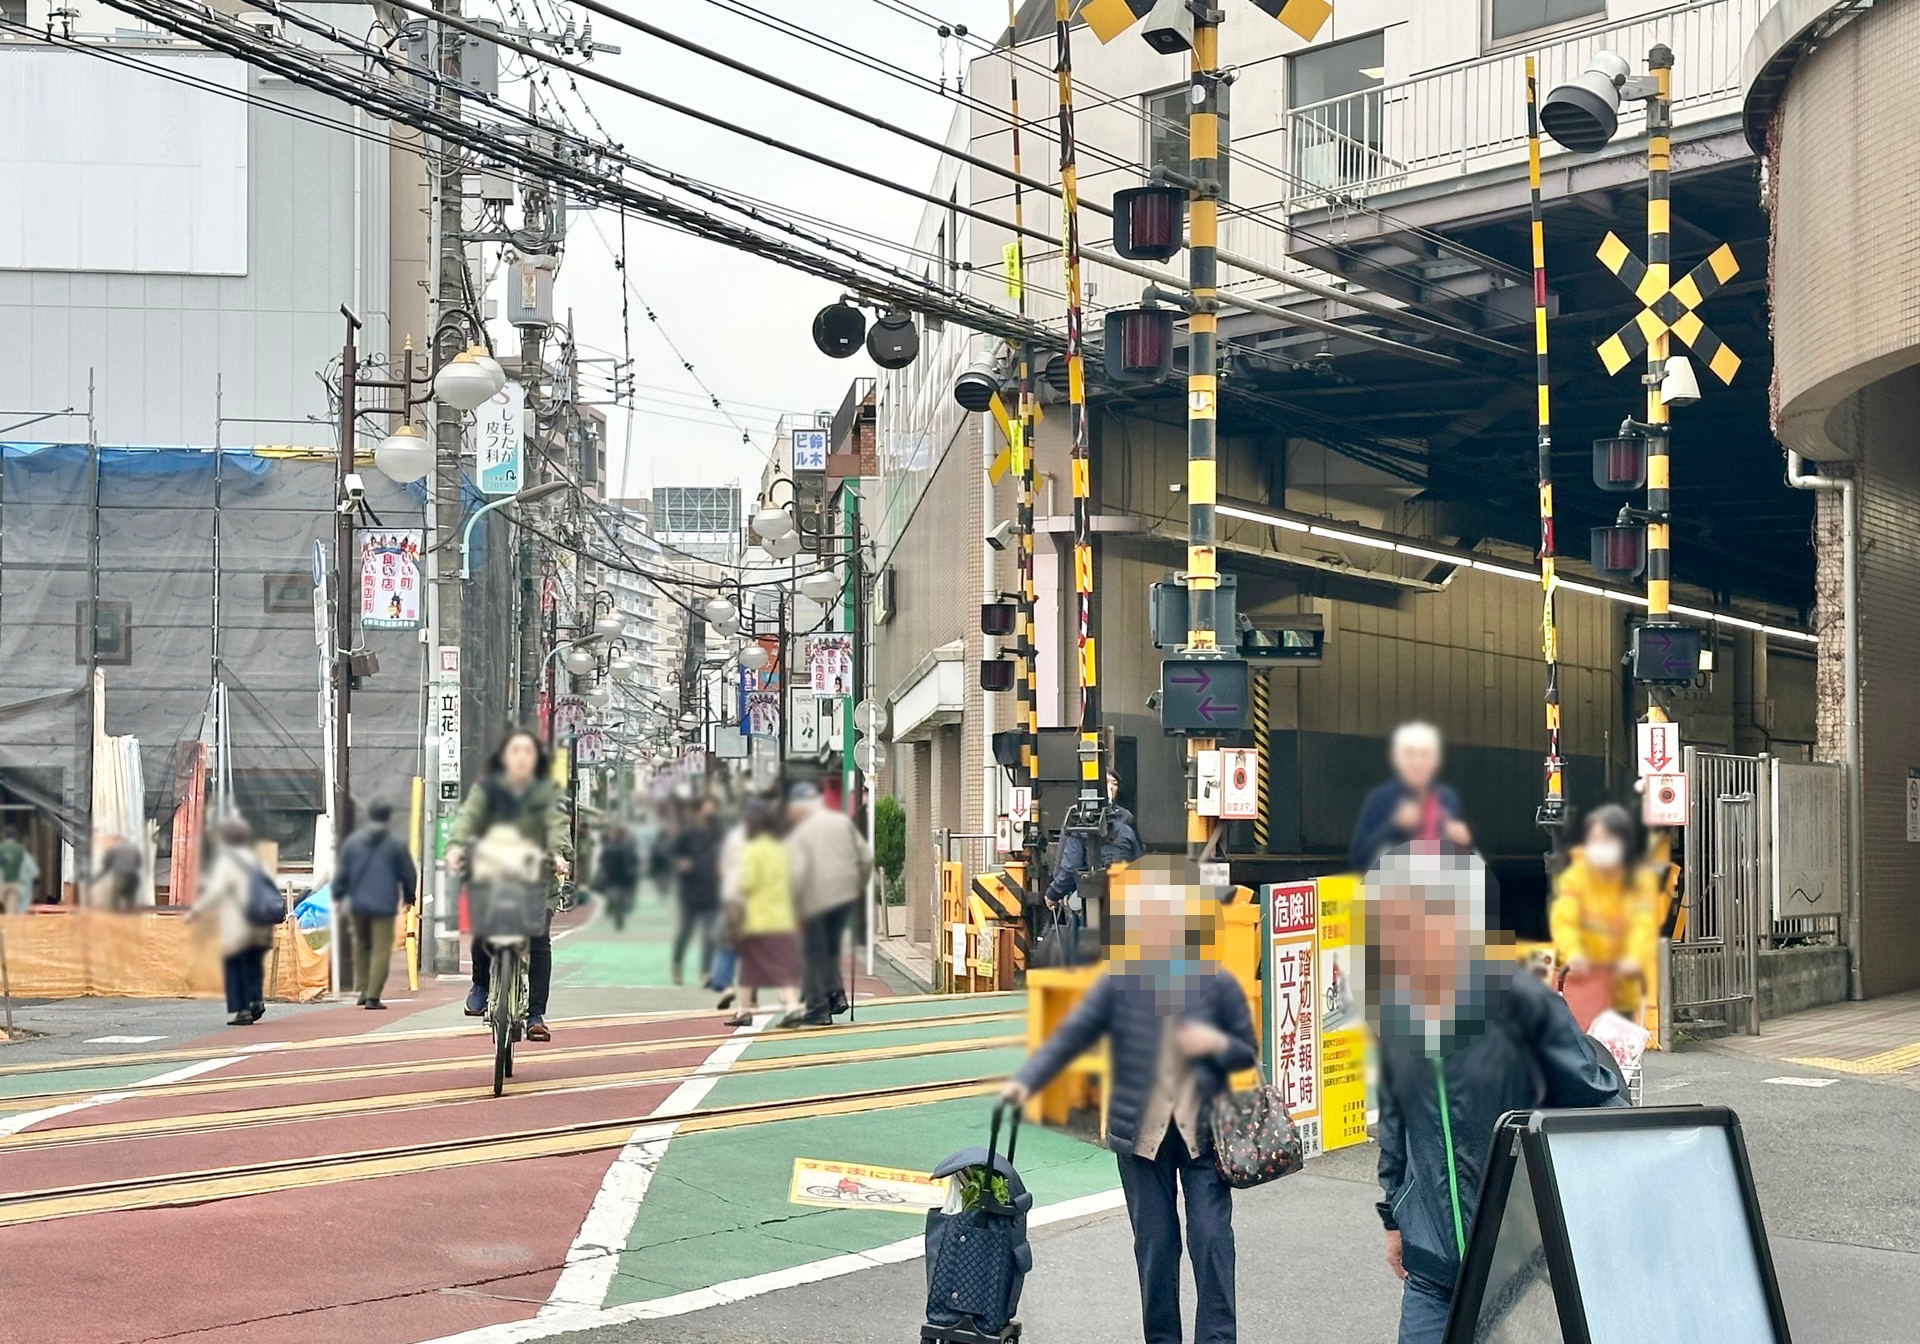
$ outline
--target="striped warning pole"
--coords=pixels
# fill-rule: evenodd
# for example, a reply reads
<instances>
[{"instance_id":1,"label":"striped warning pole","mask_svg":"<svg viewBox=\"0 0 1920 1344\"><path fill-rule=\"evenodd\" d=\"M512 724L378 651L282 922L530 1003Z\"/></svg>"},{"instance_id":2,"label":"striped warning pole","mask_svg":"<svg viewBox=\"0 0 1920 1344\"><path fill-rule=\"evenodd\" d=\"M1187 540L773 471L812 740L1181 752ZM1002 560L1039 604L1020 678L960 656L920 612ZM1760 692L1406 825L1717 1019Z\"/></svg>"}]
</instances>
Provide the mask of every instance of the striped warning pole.
<instances>
[{"instance_id":1,"label":"striped warning pole","mask_svg":"<svg viewBox=\"0 0 1920 1344\"><path fill-rule=\"evenodd\" d=\"M1188 605L1187 653L1216 652L1218 576L1215 546L1217 458L1217 258L1220 86L1217 14L1197 6L1191 50L1188 125L1189 171L1194 181L1189 204L1189 276L1193 305L1188 316L1188 537L1186 582ZM1214 739L1188 738L1189 777L1187 841L1196 858L1208 843L1213 823L1198 811L1198 753L1216 748Z\"/></svg>"},{"instance_id":2,"label":"striped warning pole","mask_svg":"<svg viewBox=\"0 0 1920 1344\"><path fill-rule=\"evenodd\" d=\"M1036 423L1033 378L1034 350L1030 341L1019 349L1017 439L1010 435L1010 466L1017 483L1017 592L1015 642L1016 711L1020 764L1015 778L1025 787L1033 789L1037 781L1037 641L1035 635L1036 588L1034 571L1035 477L1033 457ZM1020 110L1014 40L1017 21L1015 0L1008 0L1008 59L1014 223L1013 276L1020 316L1027 314ZM1035 872L1035 858L1026 839L1028 828L1024 822L1015 847L1022 860L1023 883L1031 886Z\"/></svg>"},{"instance_id":3,"label":"striped warning pole","mask_svg":"<svg viewBox=\"0 0 1920 1344\"><path fill-rule=\"evenodd\" d=\"M1647 593L1649 622L1665 620L1669 615L1671 574L1670 471L1666 406L1659 392L1669 351L1668 325L1679 318L1679 302L1670 291L1670 201L1669 197L1672 51L1662 43L1649 51L1648 66L1655 83L1655 94L1647 103L1648 147L1647 271L1643 282L1660 323L1648 340L1646 371L1646 422L1655 429L1648 435L1647 502ZM1657 702L1650 705L1649 721L1665 721L1665 712Z\"/></svg>"},{"instance_id":4,"label":"striped warning pole","mask_svg":"<svg viewBox=\"0 0 1920 1344\"><path fill-rule=\"evenodd\" d=\"M1253 825L1253 838L1256 851L1264 853L1268 850L1269 822L1271 802L1268 754L1270 738L1270 687L1268 670L1255 666L1250 673L1252 724L1255 755L1258 806Z\"/></svg>"},{"instance_id":5,"label":"striped warning pole","mask_svg":"<svg viewBox=\"0 0 1920 1344\"><path fill-rule=\"evenodd\" d=\"M1073 0L1054 0L1063 255L1066 286L1065 340L1069 387L1069 416L1074 519L1074 567L1077 614L1076 628L1080 690L1080 784L1077 805L1084 825L1104 815L1105 790L1099 715L1098 665L1094 607L1094 561L1091 531L1091 482L1082 337L1082 290L1078 206L1077 162L1070 37Z\"/></svg>"},{"instance_id":6,"label":"striped warning pole","mask_svg":"<svg viewBox=\"0 0 1920 1344\"><path fill-rule=\"evenodd\" d=\"M1528 55L1525 64L1538 412L1537 421L1537 460L1540 531L1539 555L1542 580L1542 648L1545 667L1544 703L1547 738L1544 798L1537 815L1539 825L1556 829L1565 821L1565 812L1555 595L1557 585L1551 451L1552 447L1547 332L1547 303L1536 67L1535 56Z\"/></svg>"}]
</instances>

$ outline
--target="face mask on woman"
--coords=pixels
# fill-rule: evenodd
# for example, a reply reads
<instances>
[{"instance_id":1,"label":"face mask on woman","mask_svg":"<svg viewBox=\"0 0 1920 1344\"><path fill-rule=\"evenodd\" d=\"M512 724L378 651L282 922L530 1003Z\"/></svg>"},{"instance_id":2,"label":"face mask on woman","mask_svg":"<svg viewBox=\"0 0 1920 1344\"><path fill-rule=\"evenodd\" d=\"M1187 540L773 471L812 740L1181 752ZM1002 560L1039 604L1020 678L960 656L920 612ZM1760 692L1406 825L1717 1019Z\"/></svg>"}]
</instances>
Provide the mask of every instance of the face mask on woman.
<instances>
[{"instance_id":1,"label":"face mask on woman","mask_svg":"<svg viewBox=\"0 0 1920 1344\"><path fill-rule=\"evenodd\" d=\"M1588 841L1585 847L1585 854L1589 866L1601 870L1612 870L1620 868L1623 864L1625 855L1624 846L1618 839L1608 837Z\"/></svg>"}]
</instances>

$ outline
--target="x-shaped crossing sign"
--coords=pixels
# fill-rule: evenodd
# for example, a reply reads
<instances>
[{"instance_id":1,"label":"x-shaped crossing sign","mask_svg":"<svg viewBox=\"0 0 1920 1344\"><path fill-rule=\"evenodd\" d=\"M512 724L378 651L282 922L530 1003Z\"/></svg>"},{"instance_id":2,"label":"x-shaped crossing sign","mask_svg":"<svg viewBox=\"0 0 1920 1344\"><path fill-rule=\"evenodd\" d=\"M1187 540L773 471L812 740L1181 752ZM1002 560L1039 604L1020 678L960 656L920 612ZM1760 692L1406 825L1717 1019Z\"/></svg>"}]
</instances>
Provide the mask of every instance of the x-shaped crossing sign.
<instances>
[{"instance_id":1,"label":"x-shaped crossing sign","mask_svg":"<svg viewBox=\"0 0 1920 1344\"><path fill-rule=\"evenodd\" d=\"M1658 274L1639 260L1622 240L1609 231L1597 252L1597 258L1646 305L1634 318L1598 347L1598 353L1610 375L1644 355L1652 339L1669 332L1691 347L1723 383L1731 383L1742 361L1705 325L1694 310L1739 270L1731 248L1724 243L1677 283L1668 284L1663 266Z\"/></svg>"}]
</instances>

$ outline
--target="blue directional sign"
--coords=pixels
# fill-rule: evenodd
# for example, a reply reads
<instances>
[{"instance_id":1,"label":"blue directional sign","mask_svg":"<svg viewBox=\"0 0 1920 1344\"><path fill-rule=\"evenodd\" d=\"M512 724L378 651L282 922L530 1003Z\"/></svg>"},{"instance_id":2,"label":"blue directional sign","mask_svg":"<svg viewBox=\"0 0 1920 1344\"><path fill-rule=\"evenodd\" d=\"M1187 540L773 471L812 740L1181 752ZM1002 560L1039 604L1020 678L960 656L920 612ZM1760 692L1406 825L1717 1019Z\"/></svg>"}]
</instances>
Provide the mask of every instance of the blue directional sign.
<instances>
[{"instance_id":1,"label":"blue directional sign","mask_svg":"<svg viewBox=\"0 0 1920 1344\"><path fill-rule=\"evenodd\" d=\"M1162 661L1159 713L1165 732L1198 735L1213 735L1241 731L1248 726L1250 714L1249 664L1244 658L1189 656L1168 658Z\"/></svg>"}]
</instances>

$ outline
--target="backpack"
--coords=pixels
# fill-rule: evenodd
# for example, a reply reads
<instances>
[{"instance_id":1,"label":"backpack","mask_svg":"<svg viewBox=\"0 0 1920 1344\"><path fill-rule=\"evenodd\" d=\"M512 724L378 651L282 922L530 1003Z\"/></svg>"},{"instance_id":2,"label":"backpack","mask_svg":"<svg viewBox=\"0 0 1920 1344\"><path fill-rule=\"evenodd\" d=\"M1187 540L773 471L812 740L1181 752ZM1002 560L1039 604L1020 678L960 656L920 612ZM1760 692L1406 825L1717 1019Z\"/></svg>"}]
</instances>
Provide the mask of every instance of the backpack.
<instances>
[{"instance_id":1,"label":"backpack","mask_svg":"<svg viewBox=\"0 0 1920 1344\"><path fill-rule=\"evenodd\" d=\"M244 906L244 913L248 923L260 928L271 928L284 921L287 913L285 898L263 868L250 868L248 875Z\"/></svg>"}]
</instances>

